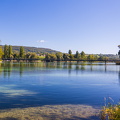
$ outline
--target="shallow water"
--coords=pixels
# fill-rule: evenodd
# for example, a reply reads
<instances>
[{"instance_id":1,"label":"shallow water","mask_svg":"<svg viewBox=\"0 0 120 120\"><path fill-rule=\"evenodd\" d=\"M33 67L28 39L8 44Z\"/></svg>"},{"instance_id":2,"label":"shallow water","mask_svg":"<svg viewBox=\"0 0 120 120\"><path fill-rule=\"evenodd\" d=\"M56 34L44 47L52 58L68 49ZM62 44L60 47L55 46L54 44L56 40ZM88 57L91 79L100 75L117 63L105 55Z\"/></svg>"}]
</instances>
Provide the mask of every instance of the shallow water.
<instances>
[{"instance_id":1,"label":"shallow water","mask_svg":"<svg viewBox=\"0 0 120 120\"><path fill-rule=\"evenodd\" d=\"M105 65L103 64L105 63L96 63L92 64L86 63L78 63L74 62L72 63L68 62L68 63L64 62L58 63L57 62L51 63L12 63L6 62L8 63L1 63L0 66L0 109L16 108L29 107L33 107L45 105L58 105L71 104L75 105L77 104L84 105L88 105L96 107L100 107L104 105L105 103L104 98L106 97L107 98L106 102L116 103L119 101L120 97L120 66L118 66L113 63Z\"/></svg>"}]
</instances>

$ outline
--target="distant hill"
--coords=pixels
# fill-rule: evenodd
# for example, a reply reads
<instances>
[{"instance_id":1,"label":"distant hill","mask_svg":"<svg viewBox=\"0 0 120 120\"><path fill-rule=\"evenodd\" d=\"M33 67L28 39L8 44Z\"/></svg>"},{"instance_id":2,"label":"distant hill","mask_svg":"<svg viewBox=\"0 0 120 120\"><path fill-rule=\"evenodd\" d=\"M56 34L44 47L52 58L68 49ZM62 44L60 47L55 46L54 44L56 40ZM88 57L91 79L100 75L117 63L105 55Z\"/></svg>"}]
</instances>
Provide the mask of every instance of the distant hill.
<instances>
[{"instance_id":1,"label":"distant hill","mask_svg":"<svg viewBox=\"0 0 120 120\"><path fill-rule=\"evenodd\" d=\"M41 48L33 47L23 46L25 51L28 52L42 53L55 53L60 51L53 50L48 48ZM13 51L19 51L20 47L21 46L12 46ZM3 45L2 46L3 48Z\"/></svg>"}]
</instances>

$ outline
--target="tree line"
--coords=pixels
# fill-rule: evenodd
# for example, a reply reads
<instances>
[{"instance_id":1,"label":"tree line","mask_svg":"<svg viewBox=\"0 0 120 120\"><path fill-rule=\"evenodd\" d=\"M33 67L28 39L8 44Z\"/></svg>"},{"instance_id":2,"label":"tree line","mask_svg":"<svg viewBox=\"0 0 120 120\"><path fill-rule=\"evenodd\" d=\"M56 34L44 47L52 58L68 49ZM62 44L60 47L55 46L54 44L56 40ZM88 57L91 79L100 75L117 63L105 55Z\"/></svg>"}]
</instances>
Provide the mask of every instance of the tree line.
<instances>
[{"instance_id":1,"label":"tree line","mask_svg":"<svg viewBox=\"0 0 120 120\"><path fill-rule=\"evenodd\" d=\"M18 51L14 51L12 50L12 46L10 45L4 45L3 49L1 45L0 48L0 59L39 59L41 57L39 53L39 55L34 52L28 52L26 53L23 46L20 47L19 52Z\"/></svg>"},{"instance_id":2,"label":"tree line","mask_svg":"<svg viewBox=\"0 0 120 120\"><path fill-rule=\"evenodd\" d=\"M89 60L87 61L92 60L108 60L108 57L104 56L94 55L95 54L90 54L88 55L84 53L86 52L82 51L80 54L77 50L75 54L72 54L72 51L70 50L69 49L68 53L63 53L59 52L55 54L48 54L50 53L46 54L45 59L47 61L57 61L55 60L60 61L65 61L80 60Z\"/></svg>"},{"instance_id":3,"label":"tree line","mask_svg":"<svg viewBox=\"0 0 120 120\"><path fill-rule=\"evenodd\" d=\"M100 56L92 54L87 55L84 51L80 52L76 51L75 55L74 53L73 55L71 50L68 51L68 53L60 53L62 52L52 53L37 54L34 52L25 52L24 48L22 45L20 48L18 53L18 51L14 51L12 50L12 46L10 45L4 45L3 49L1 45L0 48L0 59L39 59L47 61L63 61L78 60L103 60L107 59L105 60L109 59L105 56Z\"/></svg>"}]
</instances>

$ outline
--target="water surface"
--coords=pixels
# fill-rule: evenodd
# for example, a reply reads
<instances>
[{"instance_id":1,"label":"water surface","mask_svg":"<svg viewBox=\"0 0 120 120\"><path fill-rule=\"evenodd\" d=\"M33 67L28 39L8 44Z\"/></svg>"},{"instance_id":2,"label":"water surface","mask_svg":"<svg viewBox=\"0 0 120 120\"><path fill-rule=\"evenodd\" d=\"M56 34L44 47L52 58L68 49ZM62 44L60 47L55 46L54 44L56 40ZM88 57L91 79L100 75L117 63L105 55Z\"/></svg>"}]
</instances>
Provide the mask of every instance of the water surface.
<instances>
[{"instance_id":1,"label":"water surface","mask_svg":"<svg viewBox=\"0 0 120 120\"><path fill-rule=\"evenodd\" d=\"M0 66L0 109L16 108L27 107L31 107L47 105L56 105L73 104L88 105L98 107L103 106L105 102L104 101L104 97L109 98L111 98L114 100L109 99L107 101L107 102L111 102L115 101L116 103L119 101L120 97L120 82L119 84L120 76L120 66L115 65L114 63L110 63L106 65L102 63L96 63L92 64L80 63L72 62L74 63L67 62L69 63L63 62L59 63L55 62L51 63L10 63L6 62L8 63L1 63Z\"/></svg>"}]
</instances>

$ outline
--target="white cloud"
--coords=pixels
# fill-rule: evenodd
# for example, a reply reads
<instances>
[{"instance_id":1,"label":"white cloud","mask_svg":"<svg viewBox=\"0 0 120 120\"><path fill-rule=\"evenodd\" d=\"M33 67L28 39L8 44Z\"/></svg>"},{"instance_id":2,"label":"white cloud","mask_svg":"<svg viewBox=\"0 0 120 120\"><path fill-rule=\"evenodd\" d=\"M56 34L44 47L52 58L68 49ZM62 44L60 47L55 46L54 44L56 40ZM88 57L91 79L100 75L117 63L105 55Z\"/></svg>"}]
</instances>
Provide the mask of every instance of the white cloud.
<instances>
[{"instance_id":1,"label":"white cloud","mask_svg":"<svg viewBox=\"0 0 120 120\"><path fill-rule=\"evenodd\" d=\"M44 40L39 40L36 42L44 43L46 41Z\"/></svg>"}]
</instances>

